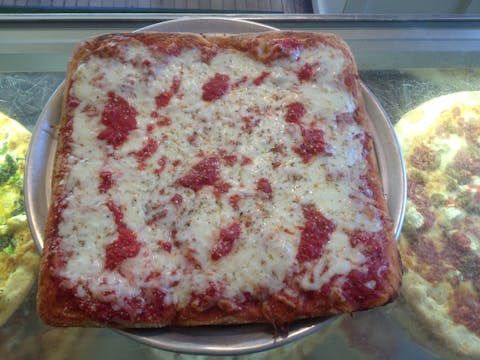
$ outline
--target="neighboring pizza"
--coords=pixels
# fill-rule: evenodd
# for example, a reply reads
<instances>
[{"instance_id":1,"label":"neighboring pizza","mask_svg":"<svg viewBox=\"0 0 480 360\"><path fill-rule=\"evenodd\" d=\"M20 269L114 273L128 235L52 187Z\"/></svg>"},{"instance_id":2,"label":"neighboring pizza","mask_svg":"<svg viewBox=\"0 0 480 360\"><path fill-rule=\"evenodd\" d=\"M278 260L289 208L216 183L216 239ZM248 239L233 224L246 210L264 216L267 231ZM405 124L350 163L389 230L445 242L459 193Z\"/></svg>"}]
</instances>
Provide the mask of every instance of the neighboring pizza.
<instances>
[{"instance_id":1,"label":"neighboring pizza","mask_svg":"<svg viewBox=\"0 0 480 360\"><path fill-rule=\"evenodd\" d=\"M337 37L329 34L276 32L260 34L229 36L147 33L106 35L85 41L74 54L68 73L52 187L52 202L49 214L39 290L39 313L46 322L57 325L136 327L267 322L281 326L298 318L338 314L382 305L396 297L401 275L397 250L376 163L356 67L347 46Z\"/></svg>"},{"instance_id":2,"label":"neighboring pizza","mask_svg":"<svg viewBox=\"0 0 480 360\"><path fill-rule=\"evenodd\" d=\"M39 261L39 256L32 240L27 222L24 205L23 188L23 173L26 154L31 134L21 124L0 112L0 326L5 323L20 304L32 285L37 273Z\"/></svg>"},{"instance_id":3,"label":"neighboring pizza","mask_svg":"<svg viewBox=\"0 0 480 360\"><path fill-rule=\"evenodd\" d=\"M425 103L405 115L395 127L405 158L408 177L408 197L405 220L399 246L405 271L403 279L402 294L408 304L421 322L445 345L461 354L480 357L480 92L460 92L439 97Z\"/></svg>"}]
</instances>

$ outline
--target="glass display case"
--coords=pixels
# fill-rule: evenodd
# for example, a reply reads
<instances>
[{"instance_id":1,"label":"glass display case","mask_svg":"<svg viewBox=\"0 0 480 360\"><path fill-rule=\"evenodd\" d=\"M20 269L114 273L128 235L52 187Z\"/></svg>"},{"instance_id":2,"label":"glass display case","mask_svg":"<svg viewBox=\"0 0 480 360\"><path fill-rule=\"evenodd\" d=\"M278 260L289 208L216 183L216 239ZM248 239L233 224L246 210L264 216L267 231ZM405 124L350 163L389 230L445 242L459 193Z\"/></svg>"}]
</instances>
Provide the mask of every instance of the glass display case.
<instances>
[{"instance_id":1,"label":"glass display case","mask_svg":"<svg viewBox=\"0 0 480 360\"><path fill-rule=\"evenodd\" d=\"M436 97L454 92L480 90L480 18L472 16L429 17L423 16L295 15L264 14L247 16L219 14L212 17L232 19L240 18L284 30L319 31L331 32L341 36L350 46L357 62L361 80L379 101L392 124L396 124L402 116L422 103ZM107 33L132 31L153 24L168 21L190 15L186 14L116 13L58 14L12 14L0 16L0 111L17 120L33 131L41 112L55 90L63 81L68 60L75 45L87 37ZM325 358L348 359L427 359L463 357L435 337L435 329L421 324L401 296L396 301L381 308L337 317L326 326L303 338L274 349L257 353L224 356L231 359L316 359ZM104 358L127 359L206 359L209 355L182 354L158 349L134 340L115 330L107 329L54 328L42 324L36 313L35 302L36 289L34 285L19 308L0 329L0 359L100 359ZM480 323L480 313L475 313L472 321ZM480 340L473 347L480 349ZM480 249L480 240L476 238L476 243Z\"/></svg>"}]
</instances>

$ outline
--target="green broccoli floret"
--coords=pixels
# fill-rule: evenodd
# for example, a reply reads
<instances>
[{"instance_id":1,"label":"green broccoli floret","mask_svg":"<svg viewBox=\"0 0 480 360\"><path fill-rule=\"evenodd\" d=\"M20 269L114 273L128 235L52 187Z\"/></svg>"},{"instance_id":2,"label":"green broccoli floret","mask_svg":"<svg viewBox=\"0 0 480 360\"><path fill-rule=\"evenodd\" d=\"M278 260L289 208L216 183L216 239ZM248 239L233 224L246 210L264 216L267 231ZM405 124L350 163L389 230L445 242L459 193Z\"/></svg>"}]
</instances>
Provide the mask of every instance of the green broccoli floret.
<instances>
[{"instance_id":1,"label":"green broccoli floret","mask_svg":"<svg viewBox=\"0 0 480 360\"><path fill-rule=\"evenodd\" d=\"M22 189L23 187L23 174L17 172L12 176L9 178L8 183L12 185L15 185L17 188Z\"/></svg>"},{"instance_id":2,"label":"green broccoli floret","mask_svg":"<svg viewBox=\"0 0 480 360\"><path fill-rule=\"evenodd\" d=\"M15 202L13 211L10 213L9 217L13 217L17 215L22 214L25 212L24 201L23 197L20 198L15 201Z\"/></svg>"},{"instance_id":3,"label":"green broccoli floret","mask_svg":"<svg viewBox=\"0 0 480 360\"><path fill-rule=\"evenodd\" d=\"M9 178L16 174L16 172L18 168L18 166L15 160L8 153L5 157L5 161L0 165L0 185L2 185L9 180Z\"/></svg>"},{"instance_id":4,"label":"green broccoli floret","mask_svg":"<svg viewBox=\"0 0 480 360\"><path fill-rule=\"evenodd\" d=\"M0 250L4 250L6 251L14 247L14 238L12 234L4 234L0 235Z\"/></svg>"},{"instance_id":5,"label":"green broccoli floret","mask_svg":"<svg viewBox=\"0 0 480 360\"><path fill-rule=\"evenodd\" d=\"M6 153L8 149L8 144L7 142L3 142L2 144L1 142L0 149L0 155Z\"/></svg>"}]
</instances>

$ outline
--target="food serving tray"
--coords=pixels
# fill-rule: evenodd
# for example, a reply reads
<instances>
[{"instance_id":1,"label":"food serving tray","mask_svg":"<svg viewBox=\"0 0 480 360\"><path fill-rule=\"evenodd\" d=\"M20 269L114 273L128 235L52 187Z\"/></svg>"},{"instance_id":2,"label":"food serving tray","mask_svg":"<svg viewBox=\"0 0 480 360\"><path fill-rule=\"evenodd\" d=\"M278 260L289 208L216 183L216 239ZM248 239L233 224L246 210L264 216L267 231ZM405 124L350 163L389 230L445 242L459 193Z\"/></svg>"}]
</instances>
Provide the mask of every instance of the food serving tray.
<instances>
[{"instance_id":1,"label":"food serving tray","mask_svg":"<svg viewBox=\"0 0 480 360\"><path fill-rule=\"evenodd\" d=\"M195 354L232 355L267 350L298 339L326 327L336 317L307 319L296 321L290 326L288 335L275 337L272 324L257 324L222 326L184 327L169 327L153 329L131 329L119 330L122 334L146 344L166 350ZM33 132L27 159L25 173L25 204L31 232L37 247L41 251L44 245L44 235L51 195L51 180L57 141L58 125L60 121L64 84L61 84L52 95L40 116ZM375 149L385 194L394 225L395 235L398 239L404 216L406 197L406 174L399 144L390 121L375 96L362 84L362 91L370 119ZM209 18L185 18L152 25L138 30L145 31L210 33L239 33L273 31L277 29L253 22L235 19Z\"/></svg>"}]
</instances>

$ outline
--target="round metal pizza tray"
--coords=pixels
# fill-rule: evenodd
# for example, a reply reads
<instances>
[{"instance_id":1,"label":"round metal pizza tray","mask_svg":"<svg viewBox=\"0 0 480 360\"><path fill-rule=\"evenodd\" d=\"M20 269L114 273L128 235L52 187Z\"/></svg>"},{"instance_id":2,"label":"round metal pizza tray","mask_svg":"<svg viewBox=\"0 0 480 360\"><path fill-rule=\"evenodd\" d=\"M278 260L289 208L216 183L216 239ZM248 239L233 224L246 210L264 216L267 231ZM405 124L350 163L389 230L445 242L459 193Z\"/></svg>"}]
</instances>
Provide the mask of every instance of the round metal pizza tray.
<instances>
[{"instance_id":1,"label":"round metal pizza tray","mask_svg":"<svg viewBox=\"0 0 480 360\"><path fill-rule=\"evenodd\" d=\"M293 341L326 327L335 317L302 320L296 321L291 325L287 336L274 337L272 326L268 324L190 327L169 327L154 329L136 329L118 330L123 334L140 342L166 350L194 354L232 355L267 350ZM33 133L27 158L25 173L25 205L32 235L39 250L43 250L44 234L51 194L50 189L55 152L57 144L57 128L60 118L64 84L62 83L51 96L39 118ZM362 84L362 90L366 103L366 108L372 122L372 129L376 153L389 210L393 219L395 235L398 239L404 216L406 197L406 175L400 148L391 123L375 96ZM239 33L273 31L278 29L247 21L234 19L210 18L185 18L152 25L138 30L145 31L210 33Z\"/></svg>"}]
</instances>

